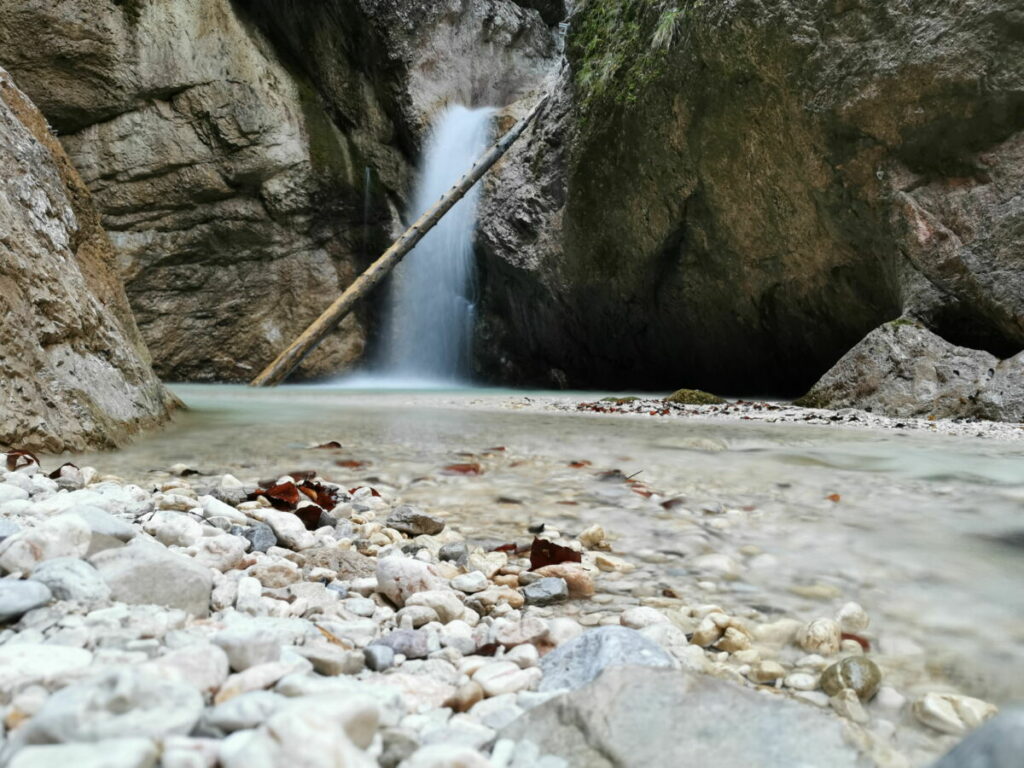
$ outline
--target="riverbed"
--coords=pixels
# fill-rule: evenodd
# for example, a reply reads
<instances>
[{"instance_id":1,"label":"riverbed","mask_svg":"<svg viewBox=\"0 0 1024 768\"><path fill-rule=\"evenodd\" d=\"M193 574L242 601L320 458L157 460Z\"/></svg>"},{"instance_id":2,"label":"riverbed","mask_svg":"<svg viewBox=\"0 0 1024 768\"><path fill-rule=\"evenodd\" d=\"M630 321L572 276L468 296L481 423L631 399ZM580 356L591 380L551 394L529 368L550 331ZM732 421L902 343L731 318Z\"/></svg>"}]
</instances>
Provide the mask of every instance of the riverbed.
<instances>
[{"instance_id":1,"label":"riverbed","mask_svg":"<svg viewBox=\"0 0 1024 768\"><path fill-rule=\"evenodd\" d=\"M373 392L322 387L289 387L260 391L238 386L186 385L173 388L188 407L169 428L120 451L72 458L143 485L156 483L172 465L183 464L203 476L230 473L253 480L307 469L350 487L371 485L447 518L469 536L495 544L529 540L528 525L542 523L572 534L597 521L612 535L616 551L640 565L652 591L686 602L715 603L731 609L813 618L854 599L874 618L868 635L893 676L902 677L907 691L944 685L1000 704L1024 696L1024 552L1024 442L878 429L700 418L641 418L565 411L574 396L479 390ZM725 558L709 571L693 567L694 558L712 552ZM479 475L445 467L477 466ZM310 448L336 440L342 448Z\"/></svg>"}]
</instances>

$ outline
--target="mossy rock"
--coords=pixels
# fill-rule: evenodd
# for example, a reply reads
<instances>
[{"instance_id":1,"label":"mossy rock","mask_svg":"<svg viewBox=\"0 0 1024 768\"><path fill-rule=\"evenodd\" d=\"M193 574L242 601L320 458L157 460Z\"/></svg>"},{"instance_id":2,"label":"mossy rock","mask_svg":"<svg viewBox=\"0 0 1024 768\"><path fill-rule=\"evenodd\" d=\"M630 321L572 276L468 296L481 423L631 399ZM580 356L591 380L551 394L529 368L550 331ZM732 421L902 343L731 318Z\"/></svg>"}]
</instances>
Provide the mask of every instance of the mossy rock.
<instances>
[{"instance_id":1,"label":"mossy rock","mask_svg":"<svg viewBox=\"0 0 1024 768\"><path fill-rule=\"evenodd\" d=\"M665 398L665 402L688 405L705 405L722 404L727 401L716 395L701 390L689 389L680 389Z\"/></svg>"},{"instance_id":2,"label":"mossy rock","mask_svg":"<svg viewBox=\"0 0 1024 768\"><path fill-rule=\"evenodd\" d=\"M601 399L601 402L607 402L620 405L631 403L638 401L640 398L636 396L626 396L622 397L610 396Z\"/></svg>"}]
</instances>

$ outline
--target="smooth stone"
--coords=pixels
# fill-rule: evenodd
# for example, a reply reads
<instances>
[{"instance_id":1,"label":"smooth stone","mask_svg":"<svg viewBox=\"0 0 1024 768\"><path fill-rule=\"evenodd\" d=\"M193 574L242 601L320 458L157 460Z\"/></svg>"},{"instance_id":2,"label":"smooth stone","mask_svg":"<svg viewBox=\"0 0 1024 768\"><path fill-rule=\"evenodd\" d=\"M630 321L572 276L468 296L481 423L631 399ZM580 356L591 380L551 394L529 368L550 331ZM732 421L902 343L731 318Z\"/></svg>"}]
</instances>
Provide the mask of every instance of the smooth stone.
<instances>
[{"instance_id":1,"label":"smooth stone","mask_svg":"<svg viewBox=\"0 0 1024 768\"><path fill-rule=\"evenodd\" d=\"M409 596L417 592L447 588L447 584L438 574L433 566L417 559L392 555L379 561L376 568L377 590L398 606L402 607Z\"/></svg>"},{"instance_id":2,"label":"smooth stone","mask_svg":"<svg viewBox=\"0 0 1024 768\"><path fill-rule=\"evenodd\" d=\"M26 529L0 542L0 569L9 572L21 571L28 574L41 562L55 558L66 557L79 558L87 554L92 533L85 521L77 515L64 514L46 520L34 527Z\"/></svg>"},{"instance_id":3,"label":"smooth stone","mask_svg":"<svg viewBox=\"0 0 1024 768\"><path fill-rule=\"evenodd\" d=\"M532 741L542 753L564 756L570 768L590 768L594 766L713 766L717 768L791 768L809 766L853 768L862 764L857 750L846 743L842 721L819 709L773 696L706 675L640 667L622 667L607 670L587 687L558 696L528 711L498 734L498 738Z\"/></svg>"},{"instance_id":4,"label":"smooth stone","mask_svg":"<svg viewBox=\"0 0 1024 768\"><path fill-rule=\"evenodd\" d=\"M1024 762L1024 709L1018 708L1002 712L965 737L959 744L932 766L932 768L1019 768Z\"/></svg>"},{"instance_id":5,"label":"smooth stone","mask_svg":"<svg viewBox=\"0 0 1024 768\"><path fill-rule=\"evenodd\" d=\"M46 585L36 581L26 581L10 579L1 579L0 584L0 623L6 623L17 620L24 614L51 601L53 597L51 591Z\"/></svg>"},{"instance_id":6,"label":"smooth stone","mask_svg":"<svg viewBox=\"0 0 1024 768\"><path fill-rule=\"evenodd\" d=\"M88 667L93 662L93 654L87 650L65 646L19 642L0 645L0 689L10 691L16 683L47 678L56 678Z\"/></svg>"},{"instance_id":7,"label":"smooth stone","mask_svg":"<svg viewBox=\"0 0 1024 768\"><path fill-rule=\"evenodd\" d=\"M34 569L31 579L47 586L57 600L75 600L85 602L101 602L110 598L111 590L94 566L87 562L77 558L58 558L45 561Z\"/></svg>"},{"instance_id":8,"label":"smooth stone","mask_svg":"<svg viewBox=\"0 0 1024 768\"><path fill-rule=\"evenodd\" d=\"M471 571L460 575L451 580L452 588L467 594L473 594L482 591L490 586L490 581L481 571Z\"/></svg>"},{"instance_id":9,"label":"smooth stone","mask_svg":"<svg viewBox=\"0 0 1024 768\"><path fill-rule=\"evenodd\" d=\"M363 649L364 659L367 668L374 671L383 671L393 666L395 656L395 652L391 647L386 645L375 644L369 645Z\"/></svg>"},{"instance_id":10,"label":"smooth stone","mask_svg":"<svg viewBox=\"0 0 1024 768\"><path fill-rule=\"evenodd\" d=\"M537 690L543 692L562 688L577 689L597 678L606 668L628 665L661 668L673 668L677 665L673 658L660 647L637 631L619 626L606 626L587 631L561 645L541 659L540 666L544 676Z\"/></svg>"},{"instance_id":11,"label":"smooth stone","mask_svg":"<svg viewBox=\"0 0 1024 768\"><path fill-rule=\"evenodd\" d=\"M441 546L439 550L438 556L441 561L449 561L458 562L468 557L468 548L465 542L451 542Z\"/></svg>"},{"instance_id":12,"label":"smooth stone","mask_svg":"<svg viewBox=\"0 0 1024 768\"><path fill-rule=\"evenodd\" d=\"M278 541L271 527L265 523L257 522L247 528L243 529L241 535L249 541L251 551L258 552L265 552L271 547L277 545Z\"/></svg>"},{"instance_id":13,"label":"smooth stone","mask_svg":"<svg viewBox=\"0 0 1024 768\"><path fill-rule=\"evenodd\" d=\"M10 520L0 519L0 542L7 538L16 534L21 530L22 527Z\"/></svg>"},{"instance_id":14,"label":"smooth stone","mask_svg":"<svg viewBox=\"0 0 1024 768\"><path fill-rule=\"evenodd\" d=\"M0 483L0 504L12 501L23 501L29 499L29 492L25 489L8 482Z\"/></svg>"},{"instance_id":15,"label":"smooth stone","mask_svg":"<svg viewBox=\"0 0 1024 768\"><path fill-rule=\"evenodd\" d=\"M428 590L410 595L406 600L406 607L423 606L432 610L443 624L460 619L466 608L457 593L451 590Z\"/></svg>"},{"instance_id":16,"label":"smooth stone","mask_svg":"<svg viewBox=\"0 0 1024 768\"><path fill-rule=\"evenodd\" d=\"M797 642L806 652L828 656L836 654L840 650L841 636L841 630L839 625L836 621L829 619L817 619L805 625L797 635Z\"/></svg>"},{"instance_id":17,"label":"smooth stone","mask_svg":"<svg viewBox=\"0 0 1024 768\"><path fill-rule=\"evenodd\" d=\"M156 658L146 666L171 679L179 680L191 686L205 695L213 695L227 679L229 672L229 664L227 656L222 649L208 642L197 642L171 651Z\"/></svg>"},{"instance_id":18,"label":"smooth stone","mask_svg":"<svg viewBox=\"0 0 1024 768\"><path fill-rule=\"evenodd\" d=\"M979 726L983 722L997 713L997 707L980 699L949 693L928 693L914 702L911 708L914 715L921 723L944 733L961 735Z\"/></svg>"},{"instance_id":19,"label":"smooth stone","mask_svg":"<svg viewBox=\"0 0 1024 768\"><path fill-rule=\"evenodd\" d=\"M413 537L421 535L435 535L441 533L446 525L444 520L436 516L428 514L408 505L402 505L394 510L388 517L386 521L387 526Z\"/></svg>"},{"instance_id":20,"label":"smooth stone","mask_svg":"<svg viewBox=\"0 0 1024 768\"><path fill-rule=\"evenodd\" d=\"M156 744L148 738L117 738L88 743L63 744L25 747L16 754L7 768L54 768L61 765L70 768L152 768L156 765L159 752Z\"/></svg>"},{"instance_id":21,"label":"smooth stone","mask_svg":"<svg viewBox=\"0 0 1024 768\"><path fill-rule=\"evenodd\" d=\"M73 506L69 511L85 520L94 537L98 536L109 537L123 542L127 542L136 536L139 531L128 521L117 517L96 506L87 505Z\"/></svg>"},{"instance_id":22,"label":"smooth stone","mask_svg":"<svg viewBox=\"0 0 1024 768\"><path fill-rule=\"evenodd\" d=\"M485 665L474 673L472 680L480 685L488 696L497 696L502 694L513 693L532 687L541 677L540 669L534 668L521 669L517 663L509 661L497 661Z\"/></svg>"},{"instance_id":23,"label":"smooth stone","mask_svg":"<svg viewBox=\"0 0 1024 768\"><path fill-rule=\"evenodd\" d=\"M357 674L365 668L365 660L363 651L357 650L347 650L337 646L320 643L315 645L307 645L296 647L294 651L311 662L315 671L319 674L328 676Z\"/></svg>"},{"instance_id":24,"label":"smooth stone","mask_svg":"<svg viewBox=\"0 0 1024 768\"><path fill-rule=\"evenodd\" d=\"M244 693L205 711L202 718L202 728L225 734L258 727L269 717L289 702L288 698L274 692L261 690Z\"/></svg>"},{"instance_id":25,"label":"smooth stone","mask_svg":"<svg viewBox=\"0 0 1024 768\"><path fill-rule=\"evenodd\" d=\"M875 696L881 683L882 677L880 669L872 660L862 656L851 656L825 669L821 676L820 685L823 691L831 697L836 696L844 689L852 689L861 701L869 701Z\"/></svg>"},{"instance_id":26,"label":"smooth stone","mask_svg":"<svg viewBox=\"0 0 1024 768\"><path fill-rule=\"evenodd\" d=\"M202 523L188 514L180 511L158 510L142 524L143 530L166 546L174 546L187 547L193 544L203 536Z\"/></svg>"},{"instance_id":27,"label":"smooth stone","mask_svg":"<svg viewBox=\"0 0 1024 768\"><path fill-rule=\"evenodd\" d=\"M404 655L408 659L426 658L429 652L428 634L424 631L408 629L397 629L374 641L371 646L376 645L385 646L389 648L395 653Z\"/></svg>"},{"instance_id":28,"label":"smooth stone","mask_svg":"<svg viewBox=\"0 0 1024 768\"><path fill-rule=\"evenodd\" d=\"M523 595L526 603L530 605L542 606L565 602L569 596L568 585L564 579L553 577L545 577L523 588Z\"/></svg>"},{"instance_id":29,"label":"smooth stone","mask_svg":"<svg viewBox=\"0 0 1024 768\"><path fill-rule=\"evenodd\" d=\"M49 698L38 713L17 731L18 740L27 745L101 740L110 738L137 737L158 739L170 735L187 735L197 723L203 710L203 696L188 684L168 680L152 671L137 668L123 667L59 690Z\"/></svg>"},{"instance_id":30,"label":"smooth stone","mask_svg":"<svg viewBox=\"0 0 1024 768\"><path fill-rule=\"evenodd\" d=\"M158 545L138 539L124 548L102 551L92 557L92 562L111 589L111 599L130 604L152 604L181 609L200 618L208 615L213 582L210 570L183 555L170 552Z\"/></svg>"}]
</instances>

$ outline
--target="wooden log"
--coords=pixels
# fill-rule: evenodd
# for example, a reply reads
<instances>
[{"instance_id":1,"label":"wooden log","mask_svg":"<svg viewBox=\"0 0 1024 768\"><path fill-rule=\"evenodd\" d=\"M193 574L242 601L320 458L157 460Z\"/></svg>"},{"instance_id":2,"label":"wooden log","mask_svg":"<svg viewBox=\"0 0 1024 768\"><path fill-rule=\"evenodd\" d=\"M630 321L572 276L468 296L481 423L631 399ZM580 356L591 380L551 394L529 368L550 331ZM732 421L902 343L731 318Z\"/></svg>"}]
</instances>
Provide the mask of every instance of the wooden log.
<instances>
[{"instance_id":1,"label":"wooden log","mask_svg":"<svg viewBox=\"0 0 1024 768\"><path fill-rule=\"evenodd\" d=\"M506 152L534 119L548 100L546 95L473 165L471 169L372 264L298 337L249 384L256 387L275 386L285 379L302 361L352 310L357 302L373 290L384 278L420 241L438 222L485 174Z\"/></svg>"}]
</instances>

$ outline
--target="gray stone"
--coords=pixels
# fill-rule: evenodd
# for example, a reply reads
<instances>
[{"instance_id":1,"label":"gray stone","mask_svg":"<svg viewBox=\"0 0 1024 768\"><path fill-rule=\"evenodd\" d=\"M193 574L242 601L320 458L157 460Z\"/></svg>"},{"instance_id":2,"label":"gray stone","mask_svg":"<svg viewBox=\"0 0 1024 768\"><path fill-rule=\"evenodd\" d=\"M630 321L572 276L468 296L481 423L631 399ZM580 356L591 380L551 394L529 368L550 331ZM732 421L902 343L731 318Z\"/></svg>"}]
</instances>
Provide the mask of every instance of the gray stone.
<instances>
[{"instance_id":1,"label":"gray stone","mask_svg":"<svg viewBox=\"0 0 1024 768\"><path fill-rule=\"evenodd\" d=\"M892 417L981 418L1024 422L1024 356L1002 362L987 352L955 346L918 324L905 320L898 320L881 326L870 333L827 372L797 404L831 409L856 408Z\"/></svg>"},{"instance_id":2,"label":"gray stone","mask_svg":"<svg viewBox=\"0 0 1024 768\"><path fill-rule=\"evenodd\" d=\"M262 690L243 693L225 702L205 711L202 717L201 727L204 731L222 735L240 730L255 728L264 722L268 717L288 703L289 699L277 693Z\"/></svg>"},{"instance_id":3,"label":"gray stone","mask_svg":"<svg viewBox=\"0 0 1024 768\"><path fill-rule=\"evenodd\" d=\"M411 629L397 629L374 641L372 645L381 645L391 648L395 653L404 655L409 659L426 658L429 652L428 634L424 631Z\"/></svg>"},{"instance_id":4,"label":"gray stone","mask_svg":"<svg viewBox=\"0 0 1024 768\"><path fill-rule=\"evenodd\" d=\"M24 581L8 579L2 579L0 583L0 623L5 623L17 620L25 613L49 602L53 597L50 589L43 584L35 581Z\"/></svg>"},{"instance_id":5,"label":"gray stone","mask_svg":"<svg viewBox=\"0 0 1024 768\"><path fill-rule=\"evenodd\" d=\"M343 550L336 547L313 547L302 552L303 562L306 569L319 568L325 568L336 571L336 578L343 581L367 577L375 575L377 564L375 559L365 556L354 550Z\"/></svg>"},{"instance_id":6,"label":"gray stone","mask_svg":"<svg viewBox=\"0 0 1024 768\"><path fill-rule=\"evenodd\" d=\"M567 582L563 579L556 577L544 577L524 587L522 591L527 604L540 606L549 605L566 601L569 595Z\"/></svg>"},{"instance_id":7,"label":"gray stone","mask_svg":"<svg viewBox=\"0 0 1024 768\"><path fill-rule=\"evenodd\" d=\"M51 696L36 715L18 730L17 737L20 745L64 743L131 737L160 739L167 736L188 734L197 723L203 710L203 696L188 684L172 681L152 671L136 668L126 667L106 672L94 678L65 687Z\"/></svg>"},{"instance_id":8,"label":"gray stone","mask_svg":"<svg viewBox=\"0 0 1024 768\"><path fill-rule=\"evenodd\" d=\"M98 535L110 537L125 542L135 537L138 531L129 521L117 517L98 507L89 505L73 506L69 511L85 520L94 536Z\"/></svg>"},{"instance_id":9,"label":"gray stone","mask_svg":"<svg viewBox=\"0 0 1024 768\"><path fill-rule=\"evenodd\" d=\"M57 766L72 766L76 768L151 768L156 765L159 752L156 744L152 740L141 738L119 738L104 740L92 743L84 743L32 746L24 748L17 753L9 764L8 768L53 768Z\"/></svg>"},{"instance_id":10,"label":"gray stone","mask_svg":"<svg viewBox=\"0 0 1024 768\"><path fill-rule=\"evenodd\" d=\"M402 505L394 510L387 518L386 525L412 537L420 535L434 535L443 531L446 524L441 518L428 514L408 505Z\"/></svg>"},{"instance_id":11,"label":"gray stone","mask_svg":"<svg viewBox=\"0 0 1024 768\"><path fill-rule=\"evenodd\" d=\"M331 645L324 643L315 643L293 648L294 652L310 661L315 672L324 676L353 675L363 671L365 664L364 652L360 650L347 650L336 645Z\"/></svg>"},{"instance_id":12,"label":"gray stone","mask_svg":"<svg viewBox=\"0 0 1024 768\"><path fill-rule=\"evenodd\" d=\"M3 317L8 321L0 340L4 397L0 401L0 445L16 445L24 449L54 452L116 446L130 434L165 420L174 401L154 374L117 271L112 247L88 190L43 117L4 69L0 69L0 201L0 232L4 233L0 249L4 290ZM10 51L7 31L0 31L0 48ZM0 19L0 30L10 18L5 12Z\"/></svg>"},{"instance_id":13,"label":"gray stone","mask_svg":"<svg viewBox=\"0 0 1024 768\"><path fill-rule=\"evenodd\" d=\"M845 743L842 720L818 709L748 689L710 676L640 667L611 668L585 688L555 698L531 710L500 732L499 737L532 742L544 753L563 756L571 768L625 768L635 766L714 766L718 768L820 768L854 768L861 765L857 751Z\"/></svg>"},{"instance_id":14,"label":"gray stone","mask_svg":"<svg viewBox=\"0 0 1024 768\"><path fill-rule=\"evenodd\" d=\"M196 563L189 557L168 551L161 546L139 539L120 549L104 551L92 556L92 562L111 589L112 599L131 604L153 604L182 609L196 616L208 616L210 596L212 591L212 576L210 570Z\"/></svg>"},{"instance_id":15,"label":"gray stone","mask_svg":"<svg viewBox=\"0 0 1024 768\"><path fill-rule=\"evenodd\" d=\"M111 591L94 566L87 562L76 558L57 558L42 563L33 570L31 579L46 585L57 600L76 600L86 602L97 602L106 600L110 597Z\"/></svg>"},{"instance_id":16,"label":"gray stone","mask_svg":"<svg viewBox=\"0 0 1024 768\"><path fill-rule=\"evenodd\" d=\"M468 548L465 542L451 542L441 546L439 550L439 559L442 561L449 561L458 562L468 558Z\"/></svg>"},{"instance_id":17,"label":"gray stone","mask_svg":"<svg viewBox=\"0 0 1024 768\"><path fill-rule=\"evenodd\" d=\"M965 737L963 741L931 767L933 768L1020 768L1024 754L1024 709L1017 708L1005 710Z\"/></svg>"},{"instance_id":18,"label":"gray stone","mask_svg":"<svg viewBox=\"0 0 1024 768\"><path fill-rule=\"evenodd\" d=\"M563 644L545 656L540 663L544 676L537 690L543 692L562 688L577 689L595 679L607 668L627 665L660 668L672 668L676 666L672 657L659 646L636 630L617 626L606 626L590 630Z\"/></svg>"},{"instance_id":19,"label":"gray stone","mask_svg":"<svg viewBox=\"0 0 1024 768\"><path fill-rule=\"evenodd\" d=\"M251 546L251 551L258 552L265 552L271 547L277 545L277 539L271 527L264 523L257 522L247 528L241 530L241 535L249 541Z\"/></svg>"},{"instance_id":20,"label":"gray stone","mask_svg":"<svg viewBox=\"0 0 1024 768\"><path fill-rule=\"evenodd\" d=\"M388 669L393 666L394 662L395 652L390 646L379 644L372 644L363 649L366 667L374 671L382 671Z\"/></svg>"},{"instance_id":21,"label":"gray stone","mask_svg":"<svg viewBox=\"0 0 1024 768\"><path fill-rule=\"evenodd\" d=\"M420 745L415 732L404 728L386 728L381 730L382 746L382 752L377 761L381 768L397 768L397 766L416 752Z\"/></svg>"}]
</instances>

